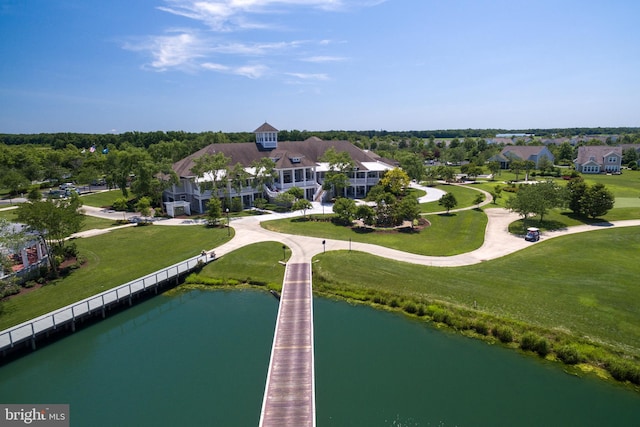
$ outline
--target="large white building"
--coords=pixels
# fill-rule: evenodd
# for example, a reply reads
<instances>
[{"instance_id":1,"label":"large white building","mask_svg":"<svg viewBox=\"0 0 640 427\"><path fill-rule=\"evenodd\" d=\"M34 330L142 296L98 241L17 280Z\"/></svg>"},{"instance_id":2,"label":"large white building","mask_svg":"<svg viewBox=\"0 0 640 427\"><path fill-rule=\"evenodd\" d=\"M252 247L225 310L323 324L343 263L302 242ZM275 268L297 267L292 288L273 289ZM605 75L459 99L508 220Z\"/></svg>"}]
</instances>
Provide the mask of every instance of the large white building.
<instances>
[{"instance_id":1,"label":"large white building","mask_svg":"<svg viewBox=\"0 0 640 427\"><path fill-rule=\"evenodd\" d=\"M179 184L173 186L164 192L163 197L168 214L172 216L205 212L207 203L212 197L241 197L243 206L250 207L255 199L265 194L270 198L295 186L303 189L306 199L317 200L323 196L322 184L329 165L320 160L326 151L332 148L336 151L348 153L355 166L349 173L349 185L345 190L346 197L363 198L386 171L394 168L393 162L378 156L372 152L360 149L348 141L325 141L313 136L304 141L278 141L278 131L267 122L254 131L256 138L255 142L212 144L175 163L173 169L180 179ZM227 180L226 188L218 189L214 195L210 190L202 191L203 181L214 179L206 175L198 177L192 170L195 160L207 154L211 155L222 153L230 159L230 166L240 164L249 176L239 192L232 188L230 180ZM265 188L258 188L253 178L255 175L254 162L266 157L274 161L276 176L271 185ZM226 180L226 171L218 171L216 178L217 182Z\"/></svg>"}]
</instances>

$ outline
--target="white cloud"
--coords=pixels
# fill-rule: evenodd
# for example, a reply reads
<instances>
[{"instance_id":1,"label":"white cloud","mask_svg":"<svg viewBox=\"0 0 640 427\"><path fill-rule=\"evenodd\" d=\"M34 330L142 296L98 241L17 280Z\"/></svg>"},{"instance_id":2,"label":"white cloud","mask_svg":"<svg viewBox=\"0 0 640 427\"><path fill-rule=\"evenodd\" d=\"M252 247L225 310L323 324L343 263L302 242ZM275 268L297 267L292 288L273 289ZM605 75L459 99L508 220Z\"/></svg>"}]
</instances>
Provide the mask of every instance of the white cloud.
<instances>
[{"instance_id":1,"label":"white cloud","mask_svg":"<svg viewBox=\"0 0 640 427\"><path fill-rule=\"evenodd\" d=\"M187 68L191 67L196 59L205 57L208 53L208 49L202 39L196 33L180 31L176 34L161 36L150 37L143 41L125 43L124 48L128 50L148 52L152 56L153 60L149 65L155 70L162 71L172 68Z\"/></svg>"},{"instance_id":2,"label":"white cloud","mask_svg":"<svg viewBox=\"0 0 640 427\"><path fill-rule=\"evenodd\" d=\"M344 61L347 59L343 57L329 56L312 56L310 57L303 58L300 60L307 62L317 63L338 62Z\"/></svg>"},{"instance_id":3,"label":"white cloud","mask_svg":"<svg viewBox=\"0 0 640 427\"><path fill-rule=\"evenodd\" d=\"M329 80L329 76L327 74L321 73L287 73L285 74L296 78L301 80L310 81L310 80L323 81Z\"/></svg>"},{"instance_id":4,"label":"white cloud","mask_svg":"<svg viewBox=\"0 0 640 427\"><path fill-rule=\"evenodd\" d=\"M239 66L234 67L216 63L205 62L207 63L200 64L202 68L207 70L242 76L252 79L257 79L263 76L269 72L269 68L267 66L259 64Z\"/></svg>"},{"instance_id":5,"label":"white cloud","mask_svg":"<svg viewBox=\"0 0 640 427\"><path fill-rule=\"evenodd\" d=\"M268 14L293 12L295 8L309 8L327 11L338 11L347 9L374 6L387 0L165 0L166 6L159 6L157 9L173 14L202 22L215 31L231 31L241 29L267 28L269 24L254 22L248 17Z\"/></svg>"},{"instance_id":6,"label":"white cloud","mask_svg":"<svg viewBox=\"0 0 640 427\"><path fill-rule=\"evenodd\" d=\"M336 11L379 4L387 0L164 0L164 5L157 8L168 13L194 21L201 26L199 29L191 28L177 30L168 30L165 35L151 36L146 39L125 43L124 48L129 50L147 53L152 59L147 65L150 69L161 71L176 69L191 72L206 70L240 75L254 79L273 73L267 64L237 66L237 57L264 57L266 61L272 60L271 56L278 56L280 66L284 69L283 61L299 60L310 63L319 64L343 61L347 58L328 55L314 55L312 49L313 45L325 48L331 44L331 40L293 40L268 42L231 40L231 32L259 29L263 32L273 28L271 19L260 22L261 17L267 14L292 14L303 9L312 9L326 11ZM302 80L328 80L327 74L313 72L304 74L291 73L287 74ZM305 53L306 57L302 58L297 50L303 45L311 46ZM286 75L285 73L274 71L275 74Z\"/></svg>"}]
</instances>

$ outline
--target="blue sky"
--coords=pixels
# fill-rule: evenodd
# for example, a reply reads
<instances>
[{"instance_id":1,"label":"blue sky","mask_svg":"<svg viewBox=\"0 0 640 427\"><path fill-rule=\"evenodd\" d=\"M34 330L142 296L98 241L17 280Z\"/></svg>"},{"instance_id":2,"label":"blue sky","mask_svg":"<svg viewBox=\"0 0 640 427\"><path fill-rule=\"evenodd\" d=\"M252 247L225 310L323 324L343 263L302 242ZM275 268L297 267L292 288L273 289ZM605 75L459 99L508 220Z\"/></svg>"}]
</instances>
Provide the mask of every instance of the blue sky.
<instances>
[{"instance_id":1,"label":"blue sky","mask_svg":"<svg viewBox=\"0 0 640 427\"><path fill-rule=\"evenodd\" d=\"M251 132L266 120L278 129L321 130L412 130L476 128L522 128L640 126L640 3L636 0L589 1L552 0L111 0L0 0L0 133L77 132L95 133L162 130Z\"/></svg>"}]
</instances>

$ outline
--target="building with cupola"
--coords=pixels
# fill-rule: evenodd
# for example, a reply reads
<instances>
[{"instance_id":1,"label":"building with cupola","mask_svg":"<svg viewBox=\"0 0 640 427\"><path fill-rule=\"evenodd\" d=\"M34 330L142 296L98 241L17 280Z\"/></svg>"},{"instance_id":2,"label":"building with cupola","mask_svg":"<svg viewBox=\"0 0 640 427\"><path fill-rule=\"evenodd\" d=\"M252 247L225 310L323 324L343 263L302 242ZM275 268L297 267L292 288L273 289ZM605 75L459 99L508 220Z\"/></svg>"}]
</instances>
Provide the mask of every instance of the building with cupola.
<instances>
[{"instance_id":1,"label":"building with cupola","mask_svg":"<svg viewBox=\"0 0 640 427\"><path fill-rule=\"evenodd\" d=\"M173 164L172 168L179 178L179 182L163 192L163 199L167 212L171 216L200 214L205 212L209 200L213 197L224 199L240 198L243 208L251 208L257 198L267 197L272 200L280 193L294 187L301 188L308 200L321 201L330 196L322 187L329 164L321 160L329 149L333 149L337 152L346 152L354 164L353 170L347 172L349 183L342 196L353 198L364 198L370 189L377 184L384 173L395 167L394 162L383 158L370 151L360 149L348 141L326 141L316 137L311 137L303 141L279 141L277 129L266 122L254 131L255 141L243 143L217 143L211 144ZM214 155L221 152L229 161L226 169L198 175L193 170L196 160L206 155ZM273 163L274 177L268 184L262 184L257 178L256 163L264 158L270 158ZM230 174L231 169L238 164L243 168L246 177L241 184L233 183ZM209 190L206 183L214 180L222 185Z\"/></svg>"}]
</instances>

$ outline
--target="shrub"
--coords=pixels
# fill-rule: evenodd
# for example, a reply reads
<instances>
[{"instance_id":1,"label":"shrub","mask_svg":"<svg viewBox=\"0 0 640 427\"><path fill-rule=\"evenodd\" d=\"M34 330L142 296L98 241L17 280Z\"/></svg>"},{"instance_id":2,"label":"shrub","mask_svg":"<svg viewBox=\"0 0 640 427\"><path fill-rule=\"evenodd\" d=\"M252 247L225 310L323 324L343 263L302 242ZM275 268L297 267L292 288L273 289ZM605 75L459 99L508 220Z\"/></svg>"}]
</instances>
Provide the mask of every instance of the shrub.
<instances>
[{"instance_id":1,"label":"shrub","mask_svg":"<svg viewBox=\"0 0 640 427\"><path fill-rule=\"evenodd\" d=\"M550 351L550 345L548 341L545 337L541 337L531 332L527 332L520 338L520 348L524 350L529 350L533 351L537 353L542 357L546 356Z\"/></svg>"},{"instance_id":2,"label":"shrub","mask_svg":"<svg viewBox=\"0 0 640 427\"><path fill-rule=\"evenodd\" d=\"M550 345L547 339L543 337L542 337L537 340L537 341L534 349L536 353L542 357L545 357L550 351Z\"/></svg>"},{"instance_id":3,"label":"shrub","mask_svg":"<svg viewBox=\"0 0 640 427\"><path fill-rule=\"evenodd\" d=\"M416 311L417 316L421 317L425 316L426 312L424 305L420 304L419 304L417 308L417 313Z\"/></svg>"},{"instance_id":4,"label":"shrub","mask_svg":"<svg viewBox=\"0 0 640 427\"><path fill-rule=\"evenodd\" d=\"M533 351L535 347L535 345L539 337L535 334L530 332L527 332L521 337L520 342L520 348L523 350L529 350Z\"/></svg>"},{"instance_id":5,"label":"shrub","mask_svg":"<svg viewBox=\"0 0 640 427\"><path fill-rule=\"evenodd\" d=\"M449 324L451 323L451 316L448 310L440 308L438 308L433 312L432 317L434 321L442 323Z\"/></svg>"},{"instance_id":6,"label":"shrub","mask_svg":"<svg viewBox=\"0 0 640 427\"><path fill-rule=\"evenodd\" d=\"M513 333L512 329L506 326L497 326L492 330L492 334L496 337L502 342L505 343L509 343L513 341Z\"/></svg>"},{"instance_id":7,"label":"shrub","mask_svg":"<svg viewBox=\"0 0 640 427\"><path fill-rule=\"evenodd\" d=\"M377 294L373 297L373 302L377 304L384 305L388 304L387 303L386 299L384 296Z\"/></svg>"},{"instance_id":8,"label":"shrub","mask_svg":"<svg viewBox=\"0 0 640 427\"><path fill-rule=\"evenodd\" d=\"M115 200L112 205L112 208L117 211L126 211L128 208L128 202L126 198L122 197Z\"/></svg>"},{"instance_id":9,"label":"shrub","mask_svg":"<svg viewBox=\"0 0 640 427\"><path fill-rule=\"evenodd\" d=\"M394 298L392 298L389 303L389 306L394 308L399 307L399 303L398 299Z\"/></svg>"},{"instance_id":10,"label":"shrub","mask_svg":"<svg viewBox=\"0 0 640 427\"><path fill-rule=\"evenodd\" d=\"M473 323L472 328L474 330L479 334L484 335L488 335L489 331L487 324L482 321L477 321Z\"/></svg>"},{"instance_id":11,"label":"shrub","mask_svg":"<svg viewBox=\"0 0 640 427\"><path fill-rule=\"evenodd\" d=\"M609 360L606 365L607 369L614 378L619 381L629 381L635 384L640 384L640 367L637 366L627 361L617 360Z\"/></svg>"},{"instance_id":12,"label":"shrub","mask_svg":"<svg viewBox=\"0 0 640 427\"><path fill-rule=\"evenodd\" d=\"M556 352L559 359L566 364L572 365L579 363L583 360L583 357L575 346L569 344L559 347Z\"/></svg>"},{"instance_id":13,"label":"shrub","mask_svg":"<svg viewBox=\"0 0 640 427\"><path fill-rule=\"evenodd\" d=\"M417 306L412 302L406 302L403 307L403 310L408 313L411 314L415 314L417 311Z\"/></svg>"}]
</instances>

